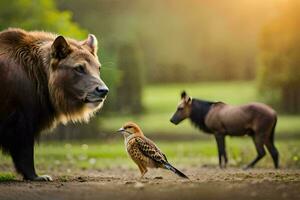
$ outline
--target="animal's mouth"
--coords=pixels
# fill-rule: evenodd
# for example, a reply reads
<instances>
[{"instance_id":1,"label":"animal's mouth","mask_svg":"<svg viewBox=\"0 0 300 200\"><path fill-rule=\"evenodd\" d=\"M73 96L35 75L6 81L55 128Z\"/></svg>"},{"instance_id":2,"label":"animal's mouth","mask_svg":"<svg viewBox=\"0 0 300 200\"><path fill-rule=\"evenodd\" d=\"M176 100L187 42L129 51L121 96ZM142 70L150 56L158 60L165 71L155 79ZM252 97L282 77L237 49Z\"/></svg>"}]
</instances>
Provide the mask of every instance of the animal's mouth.
<instances>
[{"instance_id":1,"label":"animal's mouth","mask_svg":"<svg viewBox=\"0 0 300 200\"><path fill-rule=\"evenodd\" d=\"M179 113L175 113L170 120L170 122L174 124L175 125L177 125L185 119L185 117L182 117Z\"/></svg>"},{"instance_id":2,"label":"animal's mouth","mask_svg":"<svg viewBox=\"0 0 300 200\"><path fill-rule=\"evenodd\" d=\"M98 86L97 88L92 91L87 93L85 97L83 98L83 102L86 103L100 104L101 103L106 99L108 91L109 91L107 87L102 87Z\"/></svg>"},{"instance_id":3,"label":"animal's mouth","mask_svg":"<svg viewBox=\"0 0 300 200\"><path fill-rule=\"evenodd\" d=\"M170 119L170 122L176 125L180 124L178 123L180 122L173 119Z\"/></svg>"},{"instance_id":4,"label":"animal's mouth","mask_svg":"<svg viewBox=\"0 0 300 200\"><path fill-rule=\"evenodd\" d=\"M106 99L104 98L91 98L88 96L86 96L83 100L84 103L89 103L98 104L104 101Z\"/></svg>"}]
</instances>

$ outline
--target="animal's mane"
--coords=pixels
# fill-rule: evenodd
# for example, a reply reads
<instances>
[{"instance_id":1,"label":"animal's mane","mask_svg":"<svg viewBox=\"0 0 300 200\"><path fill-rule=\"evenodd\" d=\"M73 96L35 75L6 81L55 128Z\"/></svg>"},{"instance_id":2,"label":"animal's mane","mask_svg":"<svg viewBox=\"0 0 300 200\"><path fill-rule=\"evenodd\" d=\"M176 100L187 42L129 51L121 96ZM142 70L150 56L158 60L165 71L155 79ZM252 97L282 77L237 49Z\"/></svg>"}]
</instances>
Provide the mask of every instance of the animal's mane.
<instances>
[{"instance_id":1,"label":"animal's mane","mask_svg":"<svg viewBox=\"0 0 300 200\"><path fill-rule=\"evenodd\" d=\"M50 40L50 35L42 32L40 33L40 37L34 37L38 32L26 32L22 29L10 28L5 31L1 32L1 43L4 45L8 55L10 56L10 58L20 65L29 78L35 83L37 91L41 95L45 90L44 86L47 85L47 77L44 66L46 61L43 57L39 43L44 39L43 41Z\"/></svg>"},{"instance_id":2,"label":"animal's mane","mask_svg":"<svg viewBox=\"0 0 300 200\"><path fill-rule=\"evenodd\" d=\"M212 105L214 105L216 102L207 101L198 99L192 99L191 112L190 119L192 124L196 127L200 129L205 132L209 133L212 131L206 126L205 122L205 118L210 110Z\"/></svg>"},{"instance_id":3,"label":"animal's mane","mask_svg":"<svg viewBox=\"0 0 300 200\"><path fill-rule=\"evenodd\" d=\"M2 50L4 49L6 50L0 53L5 54L14 62L19 65L24 73L21 78L24 79L29 79L33 83L36 94L34 96L38 103L38 105L47 118L51 119L55 118L53 117L54 109L50 101L48 86L47 67L46 63L51 59L45 55L41 48L41 43L46 42L51 40L51 34L42 32L27 32L21 29L10 28L0 33L1 35L0 41L3 46ZM35 35L39 34L39 37L35 36ZM47 124L46 126L51 126Z\"/></svg>"}]
</instances>

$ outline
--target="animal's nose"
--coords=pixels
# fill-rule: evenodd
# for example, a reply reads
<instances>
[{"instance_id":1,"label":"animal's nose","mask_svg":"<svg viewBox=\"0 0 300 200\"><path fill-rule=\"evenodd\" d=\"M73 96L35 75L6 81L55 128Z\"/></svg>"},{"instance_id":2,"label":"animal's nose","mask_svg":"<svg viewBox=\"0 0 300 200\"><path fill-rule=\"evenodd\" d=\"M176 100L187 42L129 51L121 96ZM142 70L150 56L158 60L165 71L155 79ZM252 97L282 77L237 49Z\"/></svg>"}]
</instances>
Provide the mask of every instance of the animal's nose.
<instances>
[{"instance_id":1,"label":"animal's nose","mask_svg":"<svg viewBox=\"0 0 300 200\"><path fill-rule=\"evenodd\" d=\"M96 95L102 98L106 97L106 96L109 91L109 89L107 87L99 86L97 87L96 87L95 91Z\"/></svg>"}]
</instances>

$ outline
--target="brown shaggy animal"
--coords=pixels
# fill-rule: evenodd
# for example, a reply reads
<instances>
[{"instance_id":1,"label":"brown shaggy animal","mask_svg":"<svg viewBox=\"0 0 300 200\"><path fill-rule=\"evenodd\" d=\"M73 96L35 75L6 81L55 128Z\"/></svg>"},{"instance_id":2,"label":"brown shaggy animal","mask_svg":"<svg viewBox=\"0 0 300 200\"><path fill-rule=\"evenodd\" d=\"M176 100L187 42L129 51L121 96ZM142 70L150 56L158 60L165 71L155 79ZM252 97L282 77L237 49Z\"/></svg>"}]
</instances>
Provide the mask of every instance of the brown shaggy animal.
<instances>
[{"instance_id":1,"label":"brown shaggy animal","mask_svg":"<svg viewBox=\"0 0 300 200\"><path fill-rule=\"evenodd\" d=\"M234 106L226 104L222 102L211 102L197 99L193 99L186 94L186 92L182 92L181 99L176 111L170 121L176 125L188 117L194 125L206 133L214 134L218 146L219 162L220 167L223 167L223 160L225 168L228 160L225 145L225 135L236 136L242 136L246 134L252 137L257 151L257 157L245 168L252 168L259 160L265 156L265 151L264 146L266 146L273 159L275 168L278 168L279 154L274 144L274 136L277 119L277 113L270 107L261 103L251 103L239 106Z\"/></svg>"},{"instance_id":2,"label":"brown shaggy animal","mask_svg":"<svg viewBox=\"0 0 300 200\"><path fill-rule=\"evenodd\" d=\"M29 32L19 29L8 29L0 32L0 143L0 147L5 153L9 153L12 157L16 170L23 175L24 179L31 180L51 180L50 175L38 176L35 171L34 164L34 142L42 130L53 128L59 123L66 123L69 121L88 121L91 116L102 106L109 89L100 78L100 65L97 55L97 40L95 36L90 34L86 40L80 41L65 38L51 33L43 32Z\"/></svg>"}]
</instances>

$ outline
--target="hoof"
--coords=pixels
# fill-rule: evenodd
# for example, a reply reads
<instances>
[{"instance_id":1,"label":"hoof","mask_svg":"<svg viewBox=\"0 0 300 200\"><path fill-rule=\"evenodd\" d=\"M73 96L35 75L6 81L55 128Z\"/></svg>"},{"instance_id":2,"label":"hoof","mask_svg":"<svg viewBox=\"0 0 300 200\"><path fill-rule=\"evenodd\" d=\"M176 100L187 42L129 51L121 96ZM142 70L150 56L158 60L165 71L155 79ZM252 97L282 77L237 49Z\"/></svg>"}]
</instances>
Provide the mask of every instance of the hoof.
<instances>
[{"instance_id":1,"label":"hoof","mask_svg":"<svg viewBox=\"0 0 300 200\"><path fill-rule=\"evenodd\" d=\"M244 166L246 167L241 168L246 171L247 170L249 170L253 168L254 167L248 166Z\"/></svg>"},{"instance_id":2,"label":"hoof","mask_svg":"<svg viewBox=\"0 0 300 200\"><path fill-rule=\"evenodd\" d=\"M220 169L225 170L227 166L226 165L223 165L219 166Z\"/></svg>"},{"instance_id":3,"label":"hoof","mask_svg":"<svg viewBox=\"0 0 300 200\"><path fill-rule=\"evenodd\" d=\"M43 182L46 181L44 182L53 181L52 177L48 175L41 175L43 176L38 176L32 179L32 181L39 181Z\"/></svg>"}]
</instances>

